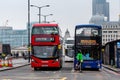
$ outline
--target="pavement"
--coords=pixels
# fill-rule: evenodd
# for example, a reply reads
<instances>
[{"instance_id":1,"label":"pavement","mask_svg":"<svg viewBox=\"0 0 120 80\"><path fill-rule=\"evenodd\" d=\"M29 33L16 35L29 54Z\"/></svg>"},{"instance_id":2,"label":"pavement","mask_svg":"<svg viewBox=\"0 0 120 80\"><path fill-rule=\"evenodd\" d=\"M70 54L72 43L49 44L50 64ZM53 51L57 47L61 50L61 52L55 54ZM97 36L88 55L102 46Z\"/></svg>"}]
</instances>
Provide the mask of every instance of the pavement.
<instances>
[{"instance_id":1,"label":"pavement","mask_svg":"<svg viewBox=\"0 0 120 80\"><path fill-rule=\"evenodd\" d=\"M113 66L107 65L102 64L102 66L106 68L115 72L120 73L120 68L117 68Z\"/></svg>"},{"instance_id":2,"label":"pavement","mask_svg":"<svg viewBox=\"0 0 120 80\"><path fill-rule=\"evenodd\" d=\"M16 59L12 59L12 63L13 67L2 67L1 66L0 71L3 71L13 69L24 66L31 64L28 62L28 59L25 60L24 58L18 58Z\"/></svg>"}]
</instances>

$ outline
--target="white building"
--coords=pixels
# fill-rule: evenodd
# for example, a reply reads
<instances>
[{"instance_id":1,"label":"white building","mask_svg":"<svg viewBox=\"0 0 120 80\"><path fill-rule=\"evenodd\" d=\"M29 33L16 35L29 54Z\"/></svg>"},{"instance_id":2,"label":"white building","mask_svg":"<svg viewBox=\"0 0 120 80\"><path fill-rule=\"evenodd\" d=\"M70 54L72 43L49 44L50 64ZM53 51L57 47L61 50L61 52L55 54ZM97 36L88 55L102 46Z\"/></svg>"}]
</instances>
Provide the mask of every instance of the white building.
<instances>
[{"instance_id":1,"label":"white building","mask_svg":"<svg viewBox=\"0 0 120 80\"><path fill-rule=\"evenodd\" d=\"M102 44L104 45L108 42L120 39L120 21L115 21L117 22L106 22L102 23Z\"/></svg>"},{"instance_id":2,"label":"white building","mask_svg":"<svg viewBox=\"0 0 120 80\"><path fill-rule=\"evenodd\" d=\"M102 27L102 45L104 45L108 42L120 39L120 14L119 16L119 20L117 21L111 21L109 22L105 19L107 18L102 15L97 14L97 15L92 16L89 22L91 24L101 25Z\"/></svg>"},{"instance_id":3,"label":"white building","mask_svg":"<svg viewBox=\"0 0 120 80\"><path fill-rule=\"evenodd\" d=\"M71 33L67 30L69 29L67 29L64 36L64 40L65 40L70 37L71 37L70 34Z\"/></svg>"}]
</instances>

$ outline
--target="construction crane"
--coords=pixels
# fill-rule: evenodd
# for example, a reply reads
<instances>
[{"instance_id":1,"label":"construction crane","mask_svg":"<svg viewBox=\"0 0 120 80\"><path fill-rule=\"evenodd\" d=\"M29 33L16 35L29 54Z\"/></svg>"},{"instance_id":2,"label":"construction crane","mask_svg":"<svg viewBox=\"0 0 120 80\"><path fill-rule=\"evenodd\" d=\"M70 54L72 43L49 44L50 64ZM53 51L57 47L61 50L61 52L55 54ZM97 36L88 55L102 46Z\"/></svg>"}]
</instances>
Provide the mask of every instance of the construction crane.
<instances>
[{"instance_id":1,"label":"construction crane","mask_svg":"<svg viewBox=\"0 0 120 80\"><path fill-rule=\"evenodd\" d=\"M5 28L8 24L8 20L6 20L5 23Z\"/></svg>"}]
</instances>

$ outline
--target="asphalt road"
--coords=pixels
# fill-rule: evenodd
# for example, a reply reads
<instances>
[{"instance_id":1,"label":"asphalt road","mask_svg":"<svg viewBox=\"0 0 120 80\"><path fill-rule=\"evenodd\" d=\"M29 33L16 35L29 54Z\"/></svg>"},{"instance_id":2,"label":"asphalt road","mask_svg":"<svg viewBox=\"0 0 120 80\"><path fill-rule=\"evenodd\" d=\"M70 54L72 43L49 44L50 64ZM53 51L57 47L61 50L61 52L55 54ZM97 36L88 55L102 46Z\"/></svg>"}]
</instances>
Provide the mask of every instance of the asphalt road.
<instances>
[{"instance_id":1,"label":"asphalt road","mask_svg":"<svg viewBox=\"0 0 120 80\"><path fill-rule=\"evenodd\" d=\"M33 69L29 66L30 65L22 67L10 70L0 72L0 80L120 80L120 74L114 72L104 68L103 69L99 71L91 70L85 70L82 72L84 73L74 72L72 66L73 68L73 64L71 63L65 63L64 67L60 70L48 69L42 69L37 71L33 71L35 70Z\"/></svg>"}]
</instances>

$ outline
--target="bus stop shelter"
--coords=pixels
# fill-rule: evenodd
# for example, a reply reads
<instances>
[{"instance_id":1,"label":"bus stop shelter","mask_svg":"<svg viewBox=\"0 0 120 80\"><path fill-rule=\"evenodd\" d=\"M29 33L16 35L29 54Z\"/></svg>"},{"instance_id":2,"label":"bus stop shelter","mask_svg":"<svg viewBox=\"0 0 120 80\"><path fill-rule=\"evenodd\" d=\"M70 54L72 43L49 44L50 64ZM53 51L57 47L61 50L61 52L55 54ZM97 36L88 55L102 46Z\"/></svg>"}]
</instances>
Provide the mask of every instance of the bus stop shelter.
<instances>
[{"instance_id":1,"label":"bus stop shelter","mask_svg":"<svg viewBox=\"0 0 120 80\"><path fill-rule=\"evenodd\" d=\"M102 48L105 50L102 50L103 56L102 55L103 60L102 58L103 61L103 64L108 65L114 66L118 68L120 68L120 40L117 40L113 41L106 43L104 47Z\"/></svg>"}]
</instances>

